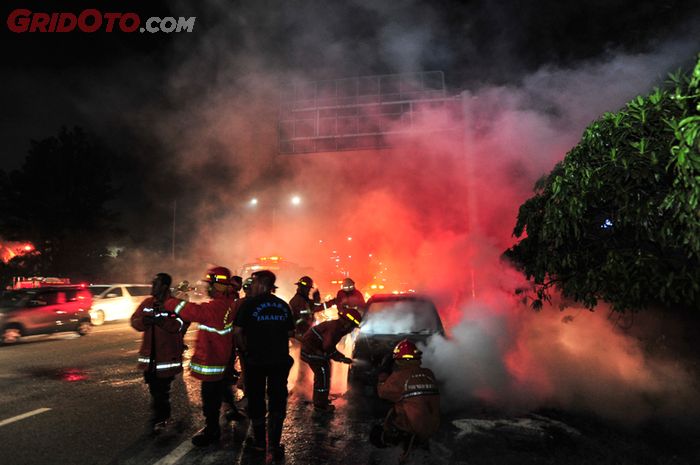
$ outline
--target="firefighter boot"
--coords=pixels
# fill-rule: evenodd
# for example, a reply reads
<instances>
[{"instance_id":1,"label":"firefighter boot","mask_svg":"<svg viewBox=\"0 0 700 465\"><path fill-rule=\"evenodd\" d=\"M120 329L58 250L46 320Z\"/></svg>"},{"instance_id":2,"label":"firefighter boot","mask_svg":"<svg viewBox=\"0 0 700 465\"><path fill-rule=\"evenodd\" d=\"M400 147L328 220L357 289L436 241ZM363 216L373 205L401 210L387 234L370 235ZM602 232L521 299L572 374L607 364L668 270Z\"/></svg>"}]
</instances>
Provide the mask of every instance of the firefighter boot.
<instances>
[{"instance_id":1,"label":"firefighter boot","mask_svg":"<svg viewBox=\"0 0 700 465\"><path fill-rule=\"evenodd\" d=\"M278 461L282 460L284 457L284 445L281 444L281 440L284 417L278 414L271 414L268 418L268 434L269 446L272 454L273 460Z\"/></svg>"},{"instance_id":2,"label":"firefighter boot","mask_svg":"<svg viewBox=\"0 0 700 465\"><path fill-rule=\"evenodd\" d=\"M251 452L258 453L265 453L266 449L266 432L265 417L264 418L251 420L251 425L253 434L251 438L250 435L246 440L246 446Z\"/></svg>"}]
</instances>

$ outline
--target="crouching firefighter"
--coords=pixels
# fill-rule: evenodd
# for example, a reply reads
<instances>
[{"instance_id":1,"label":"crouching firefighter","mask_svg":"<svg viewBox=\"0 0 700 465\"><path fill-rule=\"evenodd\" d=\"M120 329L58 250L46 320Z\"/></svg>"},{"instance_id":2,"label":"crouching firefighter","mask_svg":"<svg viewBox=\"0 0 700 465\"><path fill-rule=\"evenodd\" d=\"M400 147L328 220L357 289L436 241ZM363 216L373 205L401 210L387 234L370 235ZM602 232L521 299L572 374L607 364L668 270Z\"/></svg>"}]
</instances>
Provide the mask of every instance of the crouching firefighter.
<instances>
[{"instance_id":1,"label":"crouching firefighter","mask_svg":"<svg viewBox=\"0 0 700 465\"><path fill-rule=\"evenodd\" d=\"M209 283L209 295L213 300L199 304L188 302L173 298L169 299L165 302L165 308L173 311L186 322L198 322L198 330L194 353L190 363L190 374L201 381L202 408L205 419L205 427L192 438L192 442L195 446L202 447L217 442L220 438L219 416L225 387L224 373L229 362L233 346L232 333L233 308L234 302L230 282L231 274L229 269L219 266L208 269L204 281Z\"/></svg>"},{"instance_id":2,"label":"crouching firefighter","mask_svg":"<svg viewBox=\"0 0 700 465\"><path fill-rule=\"evenodd\" d=\"M173 312L166 311L163 307L163 303L170 295L171 277L165 273L158 273L152 281L151 296L145 299L137 308L131 317L131 326L138 331L143 333L142 341L138 358L138 368L143 371L145 381L148 385L152 401L152 416L150 421L152 432L156 435L166 429L171 416L170 393L171 385L174 377L182 371L182 355L184 347L183 339L186 328L183 321Z\"/></svg>"},{"instance_id":3,"label":"crouching firefighter","mask_svg":"<svg viewBox=\"0 0 700 465\"><path fill-rule=\"evenodd\" d=\"M323 322L309 329L302 338L301 359L309 365L314 374L313 393L313 402L315 410L329 412L336 409L329 400L330 388L330 361L333 360L344 363L351 364L352 360L338 351L336 346L343 337L359 326L362 318L360 312L355 309L339 309L338 314L338 319Z\"/></svg>"},{"instance_id":4,"label":"crouching firefighter","mask_svg":"<svg viewBox=\"0 0 700 465\"><path fill-rule=\"evenodd\" d=\"M413 342L405 339L396 344L388 364L383 362L382 371L379 375L378 396L394 404L382 424L375 425L370 434L370 440L373 445L384 448L390 445L402 445L404 450L402 459L406 458L411 449L416 443L427 447L428 440L438 429L440 421L440 397L434 374L431 370L421 367L421 353Z\"/></svg>"}]
</instances>

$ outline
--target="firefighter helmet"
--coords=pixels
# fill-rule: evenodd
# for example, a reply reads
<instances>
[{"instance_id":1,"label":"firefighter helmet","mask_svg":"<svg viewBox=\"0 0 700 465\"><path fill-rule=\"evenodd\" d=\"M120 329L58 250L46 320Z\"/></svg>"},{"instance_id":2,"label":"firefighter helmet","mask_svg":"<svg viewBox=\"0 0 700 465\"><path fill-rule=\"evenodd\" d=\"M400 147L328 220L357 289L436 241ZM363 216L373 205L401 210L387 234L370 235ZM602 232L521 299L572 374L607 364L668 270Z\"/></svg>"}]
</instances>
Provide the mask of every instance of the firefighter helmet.
<instances>
[{"instance_id":1,"label":"firefighter helmet","mask_svg":"<svg viewBox=\"0 0 700 465\"><path fill-rule=\"evenodd\" d=\"M353 308L345 308L338 310L339 317L345 318L355 325L355 326L359 326L362 320L362 315L357 309Z\"/></svg>"},{"instance_id":2,"label":"firefighter helmet","mask_svg":"<svg viewBox=\"0 0 700 465\"><path fill-rule=\"evenodd\" d=\"M407 339L403 339L394 347L393 354L393 360L411 360L415 359L420 360L422 355L422 353L417 347L414 343Z\"/></svg>"},{"instance_id":3,"label":"firefighter helmet","mask_svg":"<svg viewBox=\"0 0 700 465\"><path fill-rule=\"evenodd\" d=\"M242 277L236 275L231 277L230 280L231 285L235 288L240 290L242 286L243 282Z\"/></svg>"},{"instance_id":4,"label":"firefighter helmet","mask_svg":"<svg viewBox=\"0 0 700 465\"><path fill-rule=\"evenodd\" d=\"M220 266L215 266L208 269L204 278L203 281L211 283L215 283L227 285L230 285L231 273L228 268Z\"/></svg>"},{"instance_id":5,"label":"firefighter helmet","mask_svg":"<svg viewBox=\"0 0 700 465\"><path fill-rule=\"evenodd\" d=\"M252 277L249 277L245 279L243 283L242 288L244 291L248 291L252 285L253 279Z\"/></svg>"},{"instance_id":6,"label":"firefighter helmet","mask_svg":"<svg viewBox=\"0 0 700 465\"><path fill-rule=\"evenodd\" d=\"M355 288L355 282L350 278L345 278L342 282L342 283L341 287L343 291L350 292L354 290Z\"/></svg>"},{"instance_id":7,"label":"firefighter helmet","mask_svg":"<svg viewBox=\"0 0 700 465\"><path fill-rule=\"evenodd\" d=\"M311 288L313 287L313 281L311 277L307 276L303 276L294 284L296 285Z\"/></svg>"}]
</instances>

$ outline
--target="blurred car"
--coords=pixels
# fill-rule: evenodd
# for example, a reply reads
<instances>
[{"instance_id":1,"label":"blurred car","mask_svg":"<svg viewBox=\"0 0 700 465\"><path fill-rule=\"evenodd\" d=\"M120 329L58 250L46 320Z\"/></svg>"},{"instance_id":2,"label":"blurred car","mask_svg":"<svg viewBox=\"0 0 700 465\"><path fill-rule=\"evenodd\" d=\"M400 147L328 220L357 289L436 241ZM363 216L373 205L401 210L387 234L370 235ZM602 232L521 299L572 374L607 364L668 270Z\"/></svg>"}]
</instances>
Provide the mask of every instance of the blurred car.
<instances>
[{"instance_id":1,"label":"blurred car","mask_svg":"<svg viewBox=\"0 0 700 465\"><path fill-rule=\"evenodd\" d=\"M369 394L376 392L377 379L380 366L385 356L391 354L395 345L403 339L409 339L415 343L426 342L431 336L438 335L444 336L445 332L438 311L430 298L412 293L408 294L375 294L367 301L365 314L354 344L352 355L353 363L348 372L348 385Z\"/></svg>"},{"instance_id":2,"label":"blurred car","mask_svg":"<svg viewBox=\"0 0 700 465\"><path fill-rule=\"evenodd\" d=\"M58 286L29 289L10 290L4 293L0 299L0 342L7 344L15 343L24 336L74 331L81 335L86 335L89 331L91 326L89 310L92 302L92 296L88 290L81 286Z\"/></svg>"},{"instance_id":3,"label":"blurred car","mask_svg":"<svg viewBox=\"0 0 700 465\"><path fill-rule=\"evenodd\" d=\"M151 293L151 285L145 284L113 284L101 285L90 285L89 289L93 297L93 302L90 314L93 325L101 325L106 321L111 321L129 319L137 307Z\"/></svg>"}]
</instances>

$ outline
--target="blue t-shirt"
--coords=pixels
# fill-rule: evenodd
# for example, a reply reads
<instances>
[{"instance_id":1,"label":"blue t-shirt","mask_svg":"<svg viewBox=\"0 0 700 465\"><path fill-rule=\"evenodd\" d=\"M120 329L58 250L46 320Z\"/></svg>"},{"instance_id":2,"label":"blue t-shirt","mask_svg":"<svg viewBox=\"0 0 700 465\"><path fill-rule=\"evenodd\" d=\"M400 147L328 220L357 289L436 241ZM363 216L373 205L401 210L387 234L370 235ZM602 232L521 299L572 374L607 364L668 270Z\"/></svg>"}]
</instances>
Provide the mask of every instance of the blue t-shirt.
<instances>
[{"instance_id":1,"label":"blue t-shirt","mask_svg":"<svg viewBox=\"0 0 700 465\"><path fill-rule=\"evenodd\" d=\"M287 363L289 354L289 347L288 342L289 332L294 330L294 322L291 310L287 303L273 294L267 293L254 297L246 298L237 313L234 325L241 327L246 340L246 351L244 358L246 363L259 364Z\"/></svg>"}]
</instances>

